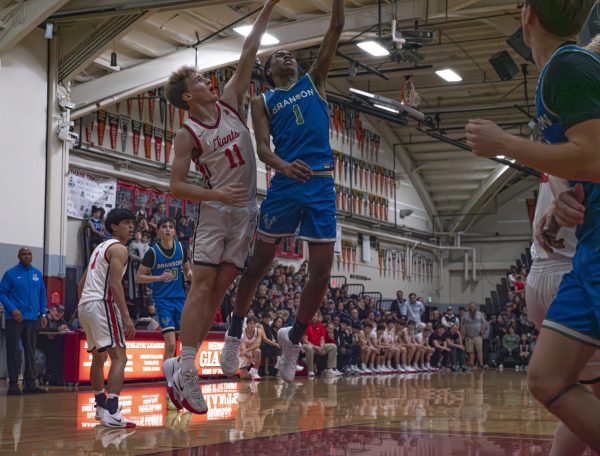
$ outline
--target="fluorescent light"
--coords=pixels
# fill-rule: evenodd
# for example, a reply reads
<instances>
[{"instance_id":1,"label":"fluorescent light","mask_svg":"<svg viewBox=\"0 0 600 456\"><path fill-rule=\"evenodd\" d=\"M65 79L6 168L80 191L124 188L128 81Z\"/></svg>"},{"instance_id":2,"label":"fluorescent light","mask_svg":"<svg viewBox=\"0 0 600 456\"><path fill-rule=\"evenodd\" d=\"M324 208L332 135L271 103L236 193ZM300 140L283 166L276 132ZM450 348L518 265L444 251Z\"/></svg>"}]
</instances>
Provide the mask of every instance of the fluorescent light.
<instances>
[{"instance_id":1,"label":"fluorescent light","mask_svg":"<svg viewBox=\"0 0 600 456\"><path fill-rule=\"evenodd\" d=\"M497 157L495 158L500 159L502 160L506 159L506 156L502 155L495 156Z\"/></svg>"},{"instance_id":2,"label":"fluorescent light","mask_svg":"<svg viewBox=\"0 0 600 456\"><path fill-rule=\"evenodd\" d=\"M374 56L386 56L390 54L390 52L378 43L374 41L367 41L356 44L363 50Z\"/></svg>"},{"instance_id":3,"label":"fluorescent light","mask_svg":"<svg viewBox=\"0 0 600 456\"><path fill-rule=\"evenodd\" d=\"M355 93L355 94L370 98L375 98L375 95L374 95L370 93L359 90L358 89L350 88L350 92Z\"/></svg>"},{"instance_id":4,"label":"fluorescent light","mask_svg":"<svg viewBox=\"0 0 600 456\"><path fill-rule=\"evenodd\" d=\"M384 110L395 114L399 114L400 112L400 111L391 107L379 104L374 104L373 106L382 110Z\"/></svg>"},{"instance_id":5,"label":"fluorescent light","mask_svg":"<svg viewBox=\"0 0 600 456\"><path fill-rule=\"evenodd\" d=\"M280 42L277 38L272 35L266 32L261 39L261 45L274 45ZM253 26L249 25L242 26L236 27L235 26L234 31L243 36L246 37L252 32Z\"/></svg>"},{"instance_id":6,"label":"fluorescent light","mask_svg":"<svg viewBox=\"0 0 600 456\"><path fill-rule=\"evenodd\" d=\"M462 81L462 77L452 70L450 69L442 69L444 70L440 70L436 71L436 74L440 77L448 82L457 82Z\"/></svg>"}]
</instances>

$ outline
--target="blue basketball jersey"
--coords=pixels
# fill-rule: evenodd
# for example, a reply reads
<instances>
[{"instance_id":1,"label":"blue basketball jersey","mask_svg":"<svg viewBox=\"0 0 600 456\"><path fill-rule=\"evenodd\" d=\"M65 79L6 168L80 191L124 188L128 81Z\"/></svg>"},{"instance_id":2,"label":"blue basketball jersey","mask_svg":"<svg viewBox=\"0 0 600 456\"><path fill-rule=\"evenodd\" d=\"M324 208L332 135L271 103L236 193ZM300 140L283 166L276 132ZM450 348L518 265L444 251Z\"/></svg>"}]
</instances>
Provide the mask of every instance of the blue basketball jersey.
<instances>
[{"instance_id":1,"label":"blue basketball jersey","mask_svg":"<svg viewBox=\"0 0 600 456\"><path fill-rule=\"evenodd\" d=\"M167 256L158 243L152 246L155 256L155 262L154 266L151 270L152 276L159 276L166 272L171 272L174 278L171 282L157 282L150 284L153 292L153 297L155 300L176 299L185 299L183 266L184 256L183 249L179 241L175 240L175 248L172 256Z\"/></svg>"},{"instance_id":2,"label":"blue basketball jersey","mask_svg":"<svg viewBox=\"0 0 600 456\"><path fill-rule=\"evenodd\" d=\"M327 101L322 98L308 73L299 78L291 87L286 89L278 88L270 90L263 94L264 101L269 118L270 130L275 148L275 153L284 160L291 163L295 160L299 159L307 163L313 171L333 170L333 155L329 140L329 110Z\"/></svg>"},{"instance_id":3,"label":"blue basketball jersey","mask_svg":"<svg viewBox=\"0 0 600 456\"><path fill-rule=\"evenodd\" d=\"M557 144L569 142L561 125L562 125L560 113L554 113L547 106L543 97L543 90L545 77L551 64L557 57L566 53L581 53L593 59L600 65L600 58L595 54L575 45L566 45L559 48L552 56L544 67L539 77L536 95L536 106L538 118L538 123L543 133L545 141L551 144ZM580 182L584 186L586 211L584 224L577 226L577 235L578 243L585 244L593 244L594 248L600 248L600 184L588 182ZM600 93L589 93L589 97L600 97ZM570 186L575 186L579 181L570 181ZM564 90L570 90L566 86Z\"/></svg>"}]
</instances>

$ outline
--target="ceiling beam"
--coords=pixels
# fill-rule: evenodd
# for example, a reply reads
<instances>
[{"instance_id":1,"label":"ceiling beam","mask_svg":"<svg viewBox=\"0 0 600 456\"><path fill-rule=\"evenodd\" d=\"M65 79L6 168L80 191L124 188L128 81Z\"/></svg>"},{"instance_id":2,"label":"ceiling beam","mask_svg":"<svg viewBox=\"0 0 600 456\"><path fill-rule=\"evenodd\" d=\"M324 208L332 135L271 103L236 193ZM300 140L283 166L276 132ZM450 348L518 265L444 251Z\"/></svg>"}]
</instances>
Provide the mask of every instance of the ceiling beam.
<instances>
[{"instance_id":1,"label":"ceiling beam","mask_svg":"<svg viewBox=\"0 0 600 456\"><path fill-rule=\"evenodd\" d=\"M308 3L324 13L331 13L332 10L330 1L320 0L305 0L306 3Z\"/></svg>"},{"instance_id":2,"label":"ceiling beam","mask_svg":"<svg viewBox=\"0 0 600 456\"><path fill-rule=\"evenodd\" d=\"M277 12L285 17L290 20L297 20L297 15L294 9L285 5L281 3L278 3L275 7L275 11Z\"/></svg>"},{"instance_id":3,"label":"ceiling beam","mask_svg":"<svg viewBox=\"0 0 600 456\"><path fill-rule=\"evenodd\" d=\"M5 28L0 34L0 56L4 54L26 36L52 14L66 4L70 0L28 0L28 1L20 3L18 7L12 10L10 14L10 19L5 19Z\"/></svg>"}]
</instances>

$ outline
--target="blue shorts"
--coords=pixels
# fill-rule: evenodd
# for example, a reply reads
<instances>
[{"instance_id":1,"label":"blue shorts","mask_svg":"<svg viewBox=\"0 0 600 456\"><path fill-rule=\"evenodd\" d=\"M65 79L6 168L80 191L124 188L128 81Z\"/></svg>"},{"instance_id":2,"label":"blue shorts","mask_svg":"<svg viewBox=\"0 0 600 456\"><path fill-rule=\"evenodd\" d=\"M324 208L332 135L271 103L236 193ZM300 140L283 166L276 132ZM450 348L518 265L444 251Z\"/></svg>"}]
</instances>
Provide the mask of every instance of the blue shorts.
<instances>
[{"instance_id":1,"label":"blue shorts","mask_svg":"<svg viewBox=\"0 0 600 456\"><path fill-rule=\"evenodd\" d=\"M272 180L266 197L261 206L258 231L260 238L275 239L296 236L311 243L332 243L336 241L336 196L333 176L314 176L305 183L300 183L280 174L276 174Z\"/></svg>"},{"instance_id":2,"label":"blue shorts","mask_svg":"<svg viewBox=\"0 0 600 456\"><path fill-rule=\"evenodd\" d=\"M159 321L160 328L162 333L176 331L180 329L180 325L181 315L183 310L185 299L167 299L159 300L155 299L154 303Z\"/></svg>"},{"instance_id":3,"label":"blue shorts","mask_svg":"<svg viewBox=\"0 0 600 456\"><path fill-rule=\"evenodd\" d=\"M573 271L564 275L556 297L550 307L543 324L544 328L550 329L584 344L590 345L600 349L600 252L588 245L578 245L577 251L573 261Z\"/></svg>"}]
</instances>

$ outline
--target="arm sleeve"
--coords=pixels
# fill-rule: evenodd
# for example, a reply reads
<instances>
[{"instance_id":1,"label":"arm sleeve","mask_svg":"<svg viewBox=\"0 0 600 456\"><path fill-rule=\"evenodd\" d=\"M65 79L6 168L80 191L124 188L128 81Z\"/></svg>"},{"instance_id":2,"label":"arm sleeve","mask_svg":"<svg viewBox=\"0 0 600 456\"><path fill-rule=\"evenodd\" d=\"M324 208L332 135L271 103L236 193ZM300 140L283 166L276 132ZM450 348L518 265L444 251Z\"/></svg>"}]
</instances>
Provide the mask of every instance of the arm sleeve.
<instances>
[{"instance_id":1,"label":"arm sleeve","mask_svg":"<svg viewBox=\"0 0 600 456\"><path fill-rule=\"evenodd\" d=\"M0 300L3 304L6 310L6 313L9 314L13 312L16 308L14 304L13 304L8 296L10 292L12 281L9 273L7 271L0 282Z\"/></svg>"},{"instance_id":2,"label":"arm sleeve","mask_svg":"<svg viewBox=\"0 0 600 456\"><path fill-rule=\"evenodd\" d=\"M46 303L47 297L46 288L43 280L42 279L40 284L39 299L39 309L40 315L45 315L46 313Z\"/></svg>"},{"instance_id":3,"label":"arm sleeve","mask_svg":"<svg viewBox=\"0 0 600 456\"><path fill-rule=\"evenodd\" d=\"M600 63L592 57L582 52L570 52L557 56L552 63L544 79L543 98L546 107L560 118L561 128L566 131L577 124L594 119L600 119Z\"/></svg>"},{"instance_id":4,"label":"arm sleeve","mask_svg":"<svg viewBox=\"0 0 600 456\"><path fill-rule=\"evenodd\" d=\"M153 249L149 249L144 256L142 260L142 265L149 268L153 268L155 264L155 253Z\"/></svg>"}]
</instances>

